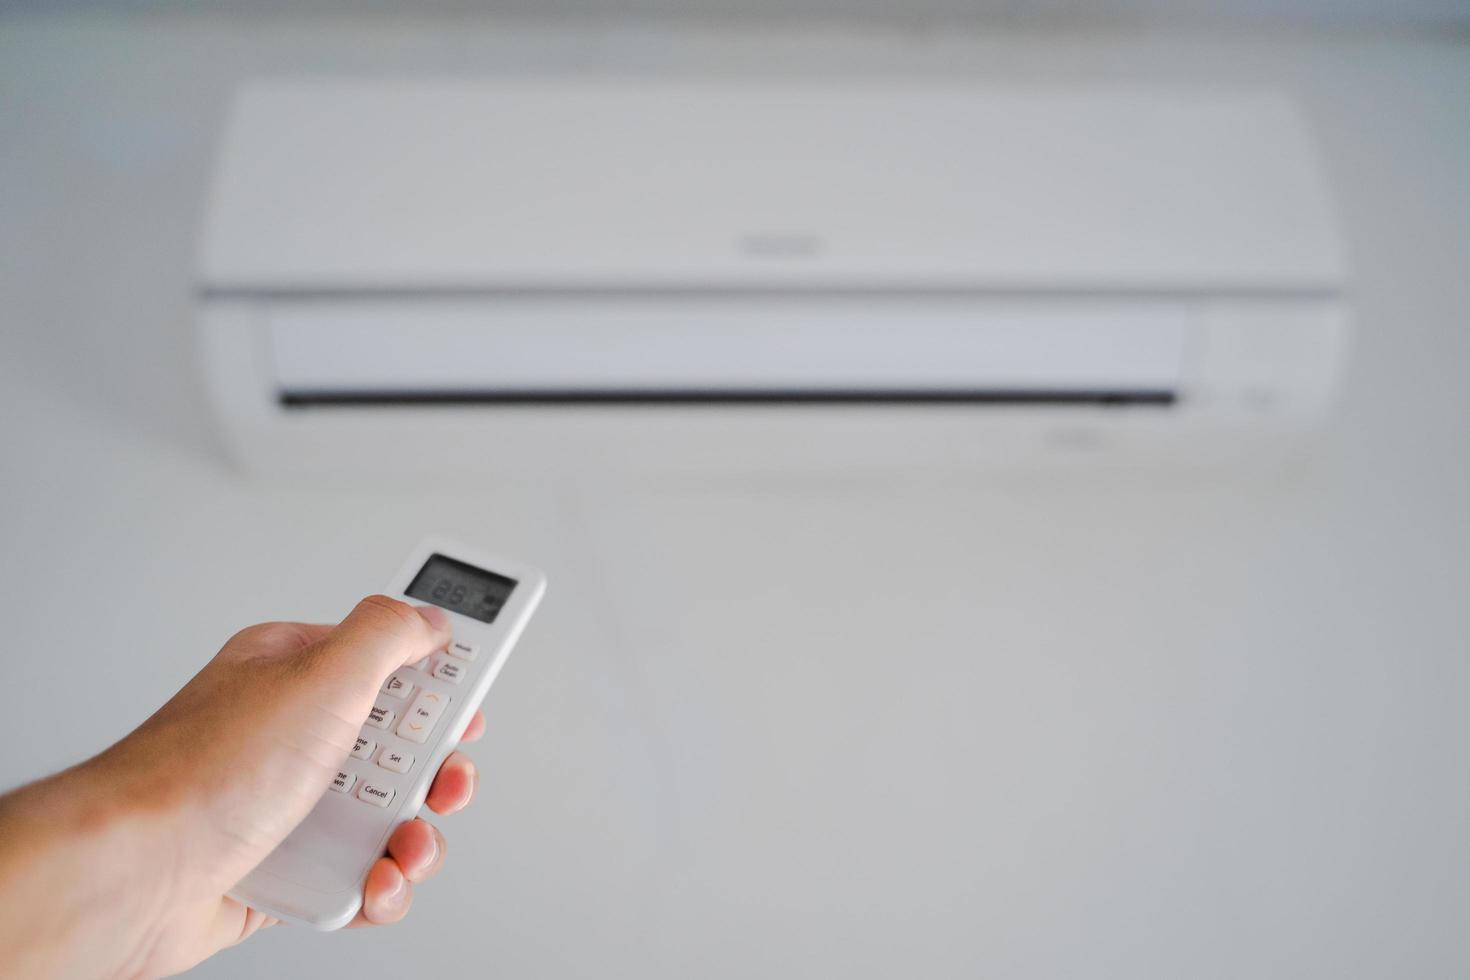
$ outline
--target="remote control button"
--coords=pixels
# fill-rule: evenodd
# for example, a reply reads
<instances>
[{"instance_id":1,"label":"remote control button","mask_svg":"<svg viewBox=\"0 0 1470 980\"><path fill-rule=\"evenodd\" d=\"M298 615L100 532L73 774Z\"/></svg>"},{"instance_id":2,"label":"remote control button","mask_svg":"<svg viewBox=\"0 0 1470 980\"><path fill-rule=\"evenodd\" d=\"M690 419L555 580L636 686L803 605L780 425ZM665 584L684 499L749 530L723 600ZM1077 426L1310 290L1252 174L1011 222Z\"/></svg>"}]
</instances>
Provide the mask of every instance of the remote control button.
<instances>
[{"instance_id":1,"label":"remote control button","mask_svg":"<svg viewBox=\"0 0 1470 980\"><path fill-rule=\"evenodd\" d=\"M413 684L406 678L396 673L388 679L383 688L383 693L398 699L406 699L411 691Z\"/></svg>"},{"instance_id":2,"label":"remote control button","mask_svg":"<svg viewBox=\"0 0 1470 980\"><path fill-rule=\"evenodd\" d=\"M354 747L351 752L351 757L359 759L369 759L377 746L375 742L369 739L362 737L358 737Z\"/></svg>"},{"instance_id":3,"label":"remote control button","mask_svg":"<svg viewBox=\"0 0 1470 980\"><path fill-rule=\"evenodd\" d=\"M448 644L447 651L450 655L458 658L471 661L477 658L479 651L479 645L459 640L453 640Z\"/></svg>"},{"instance_id":4,"label":"remote control button","mask_svg":"<svg viewBox=\"0 0 1470 980\"><path fill-rule=\"evenodd\" d=\"M426 742L435 724L451 700L446 696L428 691L420 693L404 716L397 729L397 734L401 737L421 744Z\"/></svg>"},{"instance_id":5,"label":"remote control button","mask_svg":"<svg viewBox=\"0 0 1470 980\"><path fill-rule=\"evenodd\" d=\"M391 787L380 787L364 781L357 794L358 798L380 807L386 807L393 799L395 792Z\"/></svg>"},{"instance_id":6,"label":"remote control button","mask_svg":"<svg viewBox=\"0 0 1470 980\"><path fill-rule=\"evenodd\" d=\"M393 772L405 773L413 766L414 756L400 751L385 749L378 761L378 765Z\"/></svg>"},{"instance_id":7,"label":"remote control button","mask_svg":"<svg viewBox=\"0 0 1470 980\"><path fill-rule=\"evenodd\" d=\"M339 771L329 786L334 792L344 793L348 792L356 781L356 775L345 771Z\"/></svg>"},{"instance_id":8,"label":"remote control button","mask_svg":"<svg viewBox=\"0 0 1470 980\"><path fill-rule=\"evenodd\" d=\"M442 680L457 684L464 678L464 668L460 664L445 660L438 663L433 672L433 676Z\"/></svg>"},{"instance_id":9,"label":"remote control button","mask_svg":"<svg viewBox=\"0 0 1470 980\"><path fill-rule=\"evenodd\" d=\"M374 706L371 710L368 718L366 724L379 729L387 729L392 722L395 716L394 711L388 708L380 706Z\"/></svg>"}]
</instances>

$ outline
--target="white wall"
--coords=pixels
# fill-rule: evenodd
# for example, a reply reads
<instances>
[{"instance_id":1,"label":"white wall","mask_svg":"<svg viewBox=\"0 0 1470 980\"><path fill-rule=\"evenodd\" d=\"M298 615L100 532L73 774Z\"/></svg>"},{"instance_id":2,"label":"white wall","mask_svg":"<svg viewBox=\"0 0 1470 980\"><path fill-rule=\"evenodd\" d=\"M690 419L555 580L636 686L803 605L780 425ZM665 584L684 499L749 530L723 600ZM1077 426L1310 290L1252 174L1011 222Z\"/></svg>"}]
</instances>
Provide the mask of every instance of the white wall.
<instances>
[{"instance_id":1,"label":"white wall","mask_svg":"<svg viewBox=\"0 0 1470 980\"><path fill-rule=\"evenodd\" d=\"M1470 47L1428 40L1191 38L1148 32L1095 36L819 29L563 28L403 18L258 19L83 16L0 20L0 584L8 710L0 784L10 785L91 753L145 716L239 625L267 617L329 618L382 580L424 528L441 528L548 565L554 591L491 699L480 802L444 823L453 859L402 927L334 937L279 928L201 969L201 976L901 976L1449 976L1470 973L1470 789L1466 692L1470 676L1470 180ZM452 468L420 491L251 485L222 462L191 362L188 273L211 132L231 81L250 71L416 69L519 72L612 67L651 71L939 73L1004 78L1280 84L1300 94L1318 131L1342 202L1360 320L1345 402L1317 460L1296 474L1207 485L990 480L931 486L773 483L496 495L456 488ZM79 702L59 700L61 679L80 684Z\"/></svg>"},{"instance_id":2,"label":"white wall","mask_svg":"<svg viewBox=\"0 0 1470 980\"><path fill-rule=\"evenodd\" d=\"M1024 24L1077 27L1171 25L1358 30L1369 29L1413 33L1470 29L1470 0L373 0L369 11L419 17L423 15L529 17L542 21L638 17L696 23L799 21L861 21L877 25L923 24L937 21ZM10 9L28 12L122 12L134 14L172 14L203 11L249 16L280 14L362 15L365 9L360 0L10 0Z\"/></svg>"}]
</instances>

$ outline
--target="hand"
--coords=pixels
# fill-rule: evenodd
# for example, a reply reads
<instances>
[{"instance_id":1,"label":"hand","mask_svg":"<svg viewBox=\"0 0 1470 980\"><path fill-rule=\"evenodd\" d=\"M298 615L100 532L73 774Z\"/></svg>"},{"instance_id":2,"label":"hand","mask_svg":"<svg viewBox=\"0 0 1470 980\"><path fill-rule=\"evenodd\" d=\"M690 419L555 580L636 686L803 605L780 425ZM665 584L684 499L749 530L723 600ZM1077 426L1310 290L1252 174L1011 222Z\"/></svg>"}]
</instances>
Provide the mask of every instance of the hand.
<instances>
[{"instance_id":1,"label":"hand","mask_svg":"<svg viewBox=\"0 0 1470 980\"><path fill-rule=\"evenodd\" d=\"M276 622L248 628L233 637L200 673L139 729L88 763L0 798L0 948L7 950L4 970L21 975L161 975L181 971L275 921L223 895L271 852L312 809L349 753L380 687L393 670L442 648L451 637L444 613L377 596L364 599L338 627ZM392 923L407 913L414 885L430 878L444 862L445 840L433 826L418 818L399 827L367 877L362 910L352 925ZM431 810L444 815L467 805L478 781L470 759L455 751L440 768L426 801ZM461 739L470 742L484 733L484 718L477 713Z\"/></svg>"}]
</instances>

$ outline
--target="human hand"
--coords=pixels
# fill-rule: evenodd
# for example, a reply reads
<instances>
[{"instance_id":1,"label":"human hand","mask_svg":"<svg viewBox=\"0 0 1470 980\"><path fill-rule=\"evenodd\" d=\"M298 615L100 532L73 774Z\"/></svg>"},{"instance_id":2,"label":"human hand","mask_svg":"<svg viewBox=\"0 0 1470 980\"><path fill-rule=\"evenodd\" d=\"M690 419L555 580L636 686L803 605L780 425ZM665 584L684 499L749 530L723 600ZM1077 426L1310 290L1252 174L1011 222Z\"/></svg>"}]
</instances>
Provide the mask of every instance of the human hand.
<instances>
[{"instance_id":1,"label":"human hand","mask_svg":"<svg viewBox=\"0 0 1470 980\"><path fill-rule=\"evenodd\" d=\"M153 976L177 973L275 921L224 896L309 814L347 756L378 691L391 671L444 647L451 635L443 612L372 595L337 626L274 622L251 627L231 638L207 666L141 727L94 760L0 798L0 940L17 975ZM414 884L428 880L442 865L446 847L439 831L420 818L401 824L367 877L362 908L353 925L394 923L407 912ZM443 815L465 807L476 789L477 773L467 757L455 751L440 768L425 803ZM484 732L484 716L477 713L460 740L473 741Z\"/></svg>"}]
</instances>

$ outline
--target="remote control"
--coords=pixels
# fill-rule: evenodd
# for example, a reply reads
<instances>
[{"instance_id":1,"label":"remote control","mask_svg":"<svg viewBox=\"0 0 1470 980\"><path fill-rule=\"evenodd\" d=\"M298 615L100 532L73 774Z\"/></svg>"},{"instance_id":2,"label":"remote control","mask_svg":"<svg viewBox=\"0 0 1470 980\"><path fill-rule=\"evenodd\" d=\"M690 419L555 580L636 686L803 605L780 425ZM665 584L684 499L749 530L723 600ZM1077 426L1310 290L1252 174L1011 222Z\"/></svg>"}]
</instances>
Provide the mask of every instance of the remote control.
<instances>
[{"instance_id":1,"label":"remote control","mask_svg":"<svg viewBox=\"0 0 1470 980\"><path fill-rule=\"evenodd\" d=\"M450 541L431 537L420 543L387 588L387 594L413 604L433 604L448 611L454 637L445 649L394 672L383 686L351 752L317 806L295 830L229 894L232 898L272 916L329 931L350 923L360 907L365 879L375 860L384 854L391 831L419 813L436 772L457 743L545 592L545 576L535 568L474 552Z\"/></svg>"}]
</instances>

